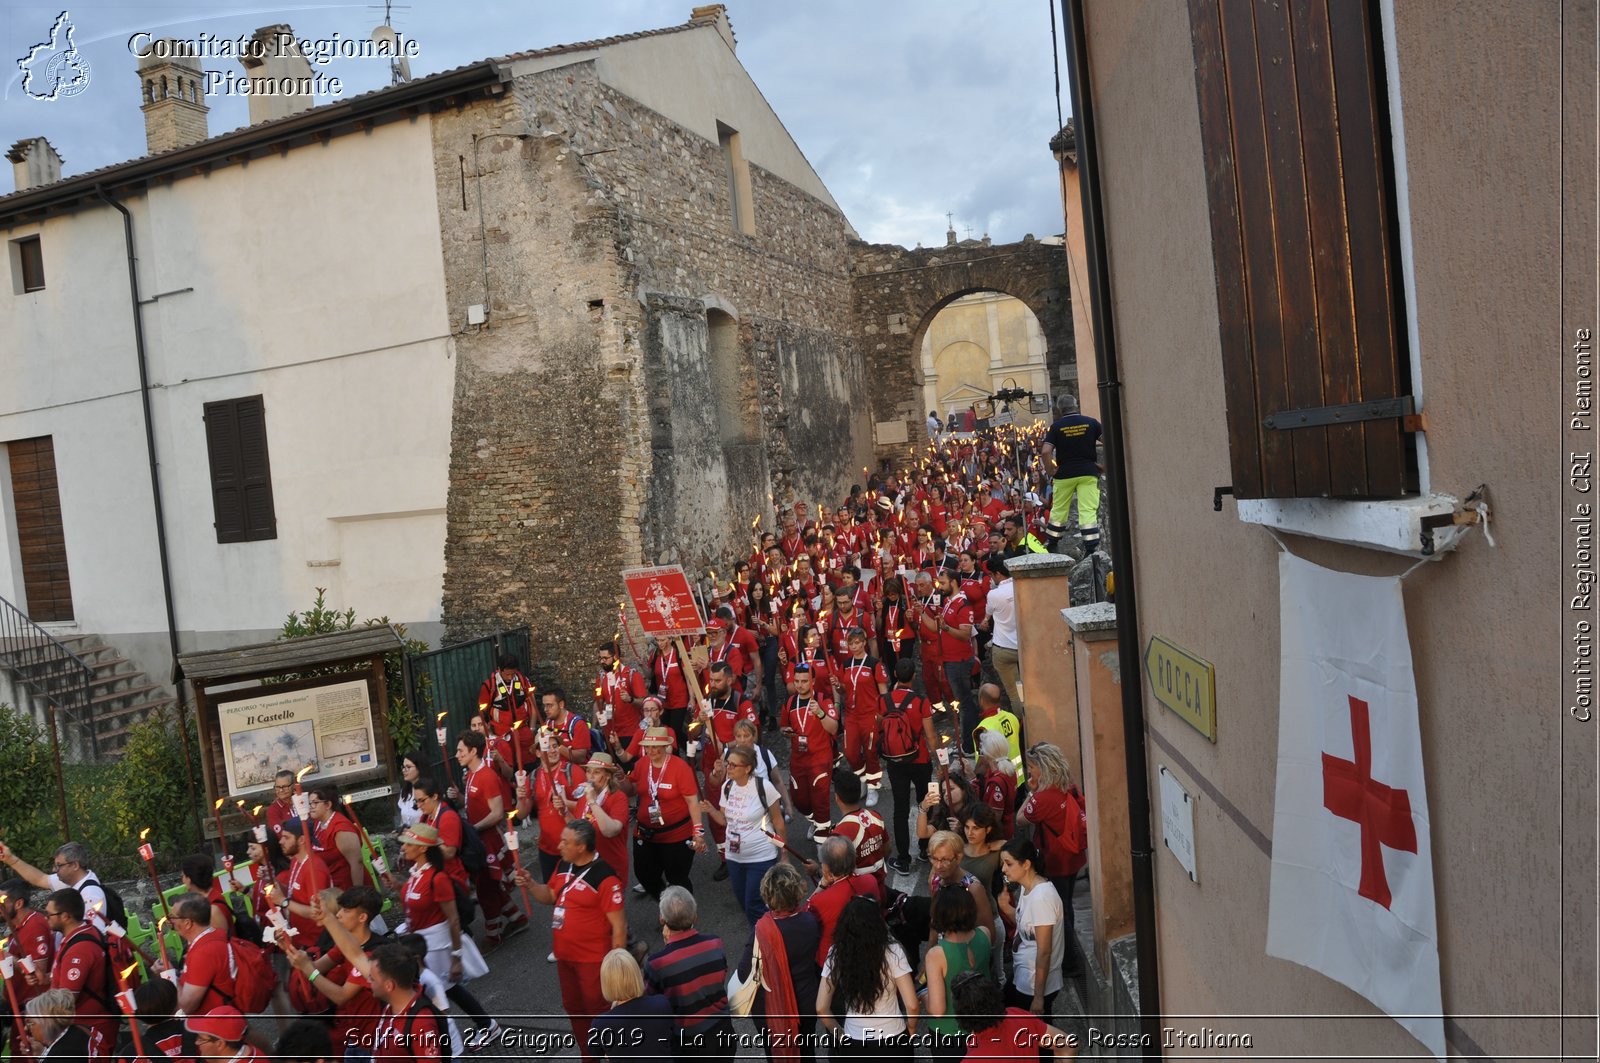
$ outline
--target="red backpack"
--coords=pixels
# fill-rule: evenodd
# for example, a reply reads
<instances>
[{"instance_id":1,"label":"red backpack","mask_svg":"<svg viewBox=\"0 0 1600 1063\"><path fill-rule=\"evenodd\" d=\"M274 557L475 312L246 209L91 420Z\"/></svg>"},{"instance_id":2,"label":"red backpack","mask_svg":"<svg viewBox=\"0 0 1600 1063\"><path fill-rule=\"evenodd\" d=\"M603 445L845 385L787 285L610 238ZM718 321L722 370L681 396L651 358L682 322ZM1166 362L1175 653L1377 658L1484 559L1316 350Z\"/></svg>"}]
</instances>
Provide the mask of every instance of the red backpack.
<instances>
[{"instance_id":1,"label":"red backpack","mask_svg":"<svg viewBox=\"0 0 1600 1063\"><path fill-rule=\"evenodd\" d=\"M906 761L918 753L919 732L912 724L905 709L917 695L909 691L904 691L908 696L904 701L897 703L894 698L895 690L884 697L886 709L880 720L878 750L881 757L892 762Z\"/></svg>"},{"instance_id":2,"label":"red backpack","mask_svg":"<svg viewBox=\"0 0 1600 1063\"><path fill-rule=\"evenodd\" d=\"M235 987L229 1003L246 1015L264 1011L270 1003L278 979L264 948L234 936L227 941L230 951L230 968L235 980Z\"/></svg>"}]
</instances>

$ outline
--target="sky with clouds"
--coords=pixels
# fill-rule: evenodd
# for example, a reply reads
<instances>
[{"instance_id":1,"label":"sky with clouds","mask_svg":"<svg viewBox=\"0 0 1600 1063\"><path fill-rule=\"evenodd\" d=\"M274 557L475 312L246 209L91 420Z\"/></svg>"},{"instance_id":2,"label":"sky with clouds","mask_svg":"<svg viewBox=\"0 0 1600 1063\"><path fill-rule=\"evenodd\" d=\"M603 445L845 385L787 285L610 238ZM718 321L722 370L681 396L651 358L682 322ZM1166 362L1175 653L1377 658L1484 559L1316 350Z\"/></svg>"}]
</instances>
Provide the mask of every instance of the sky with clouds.
<instances>
[{"instance_id":1,"label":"sky with clouds","mask_svg":"<svg viewBox=\"0 0 1600 1063\"><path fill-rule=\"evenodd\" d=\"M990 234L998 243L1062 231L1058 171L1046 145L1059 126L1052 59L1051 6L1057 0L729 0L728 10L738 41L738 55L864 239L876 242L943 244L948 210L961 236ZM233 36L284 21L302 38L365 37L383 18L382 4L127 3L70 4L75 46L90 66L90 84L77 96L45 102L23 93L17 60L47 37L62 7L8 3L0 14L0 146L42 134L62 153L67 176L145 154L143 127L129 37L140 31L168 37ZM678 24L688 18L694 0L471 0L417 0L392 12L394 27L419 42L412 74L425 75L497 54ZM323 70L342 79L346 97L387 84L387 63L370 59L334 59ZM211 97L210 132L216 134L246 124L246 101L240 97ZM203 66L243 73L235 59L209 59Z\"/></svg>"}]
</instances>

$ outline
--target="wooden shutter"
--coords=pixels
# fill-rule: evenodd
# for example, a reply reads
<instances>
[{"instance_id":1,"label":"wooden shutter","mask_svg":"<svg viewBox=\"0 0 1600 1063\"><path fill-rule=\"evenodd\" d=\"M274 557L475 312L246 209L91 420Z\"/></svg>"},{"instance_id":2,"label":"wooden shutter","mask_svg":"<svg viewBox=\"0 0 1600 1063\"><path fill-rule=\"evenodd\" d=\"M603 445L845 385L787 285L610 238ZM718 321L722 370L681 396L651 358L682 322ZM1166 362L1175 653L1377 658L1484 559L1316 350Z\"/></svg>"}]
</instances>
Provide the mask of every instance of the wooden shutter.
<instances>
[{"instance_id":1,"label":"wooden shutter","mask_svg":"<svg viewBox=\"0 0 1600 1063\"><path fill-rule=\"evenodd\" d=\"M1375 3L1359 0L1189 0L1216 276L1233 487L1238 498L1289 497L1393 498L1415 488L1414 460L1403 432L1409 386L1400 303L1386 101Z\"/></svg>"},{"instance_id":2,"label":"wooden shutter","mask_svg":"<svg viewBox=\"0 0 1600 1063\"><path fill-rule=\"evenodd\" d=\"M11 476L11 492L15 515L27 613L37 623L72 621L74 617L52 436L10 441L6 446Z\"/></svg>"},{"instance_id":3,"label":"wooden shutter","mask_svg":"<svg viewBox=\"0 0 1600 1063\"><path fill-rule=\"evenodd\" d=\"M213 495L215 527L219 543L252 541L276 538L276 531L263 403L261 396L205 404L204 413Z\"/></svg>"}]
</instances>

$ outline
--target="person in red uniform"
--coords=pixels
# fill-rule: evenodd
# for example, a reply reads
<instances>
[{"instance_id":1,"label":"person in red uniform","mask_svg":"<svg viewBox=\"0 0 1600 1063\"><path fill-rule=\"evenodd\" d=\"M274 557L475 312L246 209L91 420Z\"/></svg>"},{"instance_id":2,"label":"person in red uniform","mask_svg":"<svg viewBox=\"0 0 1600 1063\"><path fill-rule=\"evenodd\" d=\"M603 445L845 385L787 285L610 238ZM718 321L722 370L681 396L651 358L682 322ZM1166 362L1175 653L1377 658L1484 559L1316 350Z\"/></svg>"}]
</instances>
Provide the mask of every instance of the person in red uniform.
<instances>
[{"instance_id":1,"label":"person in red uniform","mask_svg":"<svg viewBox=\"0 0 1600 1063\"><path fill-rule=\"evenodd\" d=\"M513 933L527 926L527 913L517 912L514 919L508 917L507 908L510 901L503 874L505 843L502 829L508 808L501 780L483 758L486 745L483 735L468 733L458 737L456 757L465 774L465 815L479 833L486 855L485 868L476 875L476 894L484 916L486 941L490 947L498 946L507 933Z\"/></svg>"},{"instance_id":2,"label":"person in red uniform","mask_svg":"<svg viewBox=\"0 0 1600 1063\"><path fill-rule=\"evenodd\" d=\"M917 575L908 617L911 626L916 635L919 651L923 689L926 697L931 703L940 704L953 699L940 657L940 641L937 621L944 603L942 598L935 588L932 574L925 571ZM933 621L925 622L924 617L933 616Z\"/></svg>"},{"instance_id":3,"label":"person in red uniform","mask_svg":"<svg viewBox=\"0 0 1600 1063\"><path fill-rule=\"evenodd\" d=\"M780 729L791 741L791 790L795 808L813 823L813 839L819 840L827 835L831 820L830 773L834 757L834 737L839 731L839 713L833 703L813 691L813 678L809 665L796 665L793 674L794 693L787 699L780 717Z\"/></svg>"},{"instance_id":4,"label":"person in red uniform","mask_svg":"<svg viewBox=\"0 0 1600 1063\"><path fill-rule=\"evenodd\" d=\"M452 1055L447 1022L420 988L421 963L405 945L391 943L378 946L369 954L337 918L329 912L323 922L339 951L366 980L374 997L385 1005L373 1029L371 1048L373 1061L393 1060L408 1063L448 1063Z\"/></svg>"},{"instance_id":5,"label":"person in red uniform","mask_svg":"<svg viewBox=\"0 0 1600 1063\"><path fill-rule=\"evenodd\" d=\"M534 685L520 669L520 663L513 654L503 654L497 661L498 667L481 685L478 700L478 712L489 721L494 735L509 740L513 734L513 724L522 720L522 726L515 729L518 743L522 746L523 760L530 760L536 723L532 716Z\"/></svg>"},{"instance_id":6,"label":"person in red uniform","mask_svg":"<svg viewBox=\"0 0 1600 1063\"><path fill-rule=\"evenodd\" d=\"M518 880L538 903L552 905L552 934L563 1007L568 1014L576 1043L583 1047L583 1059L594 1059L588 1046L588 1030L594 1016L609 1008L600 985L600 967L608 951L626 946L627 928L623 911L623 880L620 873L597 855L595 826L587 820L574 820L563 830L560 845L562 859L548 883L536 883L524 870Z\"/></svg>"},{"instance_id":7,"label":"person in red uniform","mask_svg":"<svg viewBox=\"0 0 1600 1063\"><path fill-rule=\"evenodd\" d=\"M285 769L277 772L274 779L274 800L263 809L263 816L267 825L273 834L279 833L285 820L293 816L292 799L294 791L295 775L293 771Z\"/></svg>"},{"instance_id":8,"label":"person in red uniform","mask_svg":"<svg viewBox=\"0 0 1600 1063\"><path fill-rule=\"evenodd\" d=\"M365 975L345 956L337 945L317 959L289 942L282 947L291 966L310 979L310 984L335 1006L330 1032L333 1044L340 1049L355 1047L362 1050L369 1046L383 1005L373 994ZM372 933L370 924L381 912L383 897L370 887L353 887L339 895L336 916L339 923L357 941L363 956L383 941Z\"/></svg>"},{"instance_id":9,"label":"person in red uniform","mask_svg":"<svg viewBox=\"0 0 1600 1063\"><path fill-rule=\"evenodd\" d=\"M519 724L515 729L517 742L515 748L512 741L495 736L488 720L479 714L469 718L469 730L484 736L486 741L485 759L495 770L506 786L508 794L512 793L518 761L518 749L521 745L520 737L523 729ZM531 763L531 758L523 756L522 761L525 765Z\"/></svg>"},{"instance_id":10,"label":"person in red uniform","mask_svg":"<svg viewBox=\"0 0 1600 1063\"><path fill-rule=\"evenodd\" d=\"M664 723L678 735L680 743L686 741L685 732L689 715L690 692L685 672L676 647L669 643L653 643L649 660L653 693L661 699L664 709Z\"/></svg>"},{"instance_id":11,"label":"person in red uniform","mask_svg":"<svg viewBox=\"0 0 1600 1063\"><path fill-rule=\"evenodd\" d=\"M942 600L936 611L924 610L921 617L921 629L924 634L932 632L938 640L938 650L947 686L960 707L958 734L963 753L972 753L972 733L979 720L979 708L972 673L975 662L975 627L973 609L960 589L956 575L948 570L941 570L937 578L938 593Z\"/></svg>"},{"instance_id":12,"label":"person in red uniform","mask_svg":"<svg viewBox=\"0 0 1600 1063\"><path fill-rule=\"evenodd\" d=\"M847 636L848 656L843 662L835 661L834 690L843 709L844 731L844 754L850 767L869 788L867 806L877 805L883 772L878 750L878 722L882 709L882 700L889 688L889 676L881 662L867 653L868 634L860 628L853 628Z\"/></svg>"},{"instance_id":13,"label":"person in red uniform","mask_svg":"<svg viewBox=\"0 0 1600 1063\"><path fill-rule=\"evenodd\" d=\"M642 741L646 755L620 783L628 797L638 797L634 854L635 873L646 892L656 899L667 884L680 885L692 890L690 871L694 854L705 850L704 830L698 784L693 770L685 761L671 753L674 739L671 731L664 727L648 731Z\"/></svg>"},{"instance_id":14,"label":"person in red uniform","mask_svg":"<svg viewBox=\"0 0 1600 1063\"><path fill-rule=\"evenodd\" d=\"M914 663L908 656L896 664L895 685L886 696L884 708L885 720L892 713L903 713L905 726L915 738L915 750L908 755L886 758L892 798L895 848L896 855L890 866L898 873L905 874L911 871L908 821L912 810L919 802L932 777L931 751L938 746L931 705L913 689ZM888 728L880 721L880 734ZM940 768L941 777L948 769Z\"/></svg>"},{"instance_id":15,"label":"person in red uniform","mask_svg":"<svg viewBox=\"0 0 1600 1063\"><path fill-rule=\"evenodd\" d=\"M186 1019L184 1028L192 1035L197 1060L233 1063L245 1063L250 1060L262 1060L267 1057L254 1046L244 1043L249 1031L247 1019L235 1007L223 1005L197 1015L192 1014Z\"/></svg>"},{"instance_id":16,"label":"person in red uniform","mask_svg":"<svg viewBox=\"0 0 1600 1063\"><path fill-rule=\"evenodd\" d=\"M559 749L553 746L540 751L540 762L532 780L530 800L526 809L519 803L520 816L535 818L539 827L538 858L542 877L546 882L560 860L560 833L572 817L571 804L583 783L584 775L577 767L562 758Z\"/></svg>"},{"instance_id":17,"label":"person in red uniform","mask_svg":"<svg viewBox=\"0 0 1600 1063\"><path fill-rule=\"evenodd\" d=\"M731 604L717 608L717 615L727 629L727 640L737 652L740 661L736 668L736 680L747 697L755 698L764 681L759 642L754 631L744 626L736 616L735 606Z\"/></svg>"},{"instance_id":18,"label":"person in red uniform","mask_svg":"<svg viewBox=\"0 0 1600 1063\"><path fill-rule=\"evenodd\" d=\"M236 967L226 933L212 927L210 905L203 896L188 894L179 898L172 908L171 924L184 943L179 980L179 1008L189 1016L202 1015L231 1003L234 997Z\"/></svg>"},{"instance_id":19,"label":"person in red uniform","mask_svg":"<svg viewBox=\"0 0 1600 1063\"><path fill-rule=\"evenodd\" d=\"M848 640L850 632L857 629L863 630L869 645L876 650L876 633L873 617L865 610L858 608L854 592L842 587L831 594L833 607L827 619L825 640L836 675L838 669L851 654Z\"/></svg>"},{"instance_id":20,"label":"person in red uniform","mask_svg":"<svg viewBox=\"0 0 1600 1063\"><path fill-rule=\"evenodd\" d=\"M419 807L423 814L421 822L433 826L438 833L440 853L444 858L444 869L447 875L471 892L473 887L472 880L462 861L460 853L464 840L464 823L461 812L447 801L437 780L425 776L414 785ZM391 888L398 889L400 885L392 878L385 881Z\"/></svg>"},{"instance_id":21,"label":"person in red uniform","mask_svg":"<svg viewBox=\"0 0 1600 1063\"><path fill-rule=\"evenodd\" d=\"M222 884L215 876L211 855L198 853L185 858L180 865L181 880L188 893L206 898L211 907L211 925L226 936L231 936L233 932L233 911L223 896Z\"/></svg>"},{"instance_id":22,"label":"person in red uniform","mask_svg":"<svg viewBox=\"0 0 1600 1063\"><path fill-rule=\"evenodd\" d=\"M107 957L105 938L95 927L85 922L84 898L76 889L62 888L50 894L45 903L44 911L48 927L60 940L55 962L49 973L48 988L72 991L75 999L74 1025L84 1028L93 1056L106 1054L114 1047L121 1013L114 1001L114 987ZM36 973L34 983L42 990L46 986Z\"/></svg>"},{"instance_id":23,"label":"person in red uniform","mask_svg":"<svg viewBox=\"0 0 1600 1063\"><path fill-rule=\"evenodd\" d=\"M600 674L596 681L596 718L609 738L619 734L632 734L638 725L643 701L648 693L644 676L636 669L623 663L614 644L609 642L600 645L598 652ZM585 754L577 763L587 762Z\"/></svg>"},{"instance_id":24,"label":"person in red uniform","mask_svg":"<svg viewBox=\"0 0 1600 1063\"><path fill-rule=\"evenodd\" d=\"M21 1009L50 984L50 973L55 954L55 938L44 915L30 907L32 892L31 886L19 877L0 883L0 914L10 932L5 952L14 965L10 981L16 997L16 1008ZM0 1047L4 1046L16 1026L11 1009L11 1001L0 995ZM13 1050L12 1057L21 1059L20 1051Z\"/></svg>"},{"instance_id":25,"label":"person in red uniform","mask_svg":"<svg viewBox=\"0 0 1600 1063\"><path fill-rule=\"evenodd\" d=\"M341 809L338 788L332 784L322 784L310 790L309 803L312 820L306 826L313 853L322 860L334 885L341 890L356 884L372 885L363 858L363 848L360 832Z\"/></svg>"},{"instance_id":26,"label":"person in red uniform","mask_svg":"<svg viewBox=\"0 0 1600 1063\"><path fill-rule=\"evenodd\" d=\"M264 891L267 901L282 911L294 932L294 939L302 948L315 942L321 934L315 918L313 902L318 893L332 885L326 866L313 853L304 836L307 828L298 818L292 817L283 824L278 840L282 852L289 860L289 867L279 882L268 883Z\"/></svg>"},{"instance_id":27,"label":"person in red uniform","mask_svg":"<svg viewBox=\"0 0 1600 1063\"><path fill-rule=\"evenodd\" d=\"M578 791L571 805L572 818L590 822L596 829L598 854L617 874L620 880L627 881L629 866L629 841L627 828L630 816L629 800L618 784L620 770L614 759L607 753L594 753L585 767L586 782Z\"/></svg>"},{"instance_id":28,"label":"person in red uniform","mask_svg":"<svg viewBox=\"0 0 1600 1063\"><path fill-rule=\"evenodd\" d=\"M886 863L889 841L883 816L862 806L862 783L854 773L843 766L833 772L834 797L841 810L840 820L833 827L832 834L850 840L854 852L857 872L875 877L887 896Z\"/></svg>"},{"instance_id":29,"label":"person in red uniform","mask_svg":"<svg viewBox=\"0 0 1600 1063\"><path fill-rule=\"evenodd\" d=\"M565 692L561 687L553 687L541 693L540 704L546 722L540 731L541 741L545 735L552 737L559 757L567 763L580 766L587 761L596 744L589 723L568 708Z\"/></svg>"}]
</instances>

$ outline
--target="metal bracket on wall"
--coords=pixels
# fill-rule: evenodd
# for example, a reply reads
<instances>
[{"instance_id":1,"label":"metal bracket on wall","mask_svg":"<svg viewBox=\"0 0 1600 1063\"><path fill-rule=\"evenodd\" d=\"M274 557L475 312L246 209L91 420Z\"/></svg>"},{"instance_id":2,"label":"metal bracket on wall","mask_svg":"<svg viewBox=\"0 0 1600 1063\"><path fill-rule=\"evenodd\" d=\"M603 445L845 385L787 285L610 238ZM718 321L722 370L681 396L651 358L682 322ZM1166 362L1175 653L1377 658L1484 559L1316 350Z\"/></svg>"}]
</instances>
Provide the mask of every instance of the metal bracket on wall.
<instances>
[{"instance_id":1,"label":"metal bracket on wall","mask_svg":"<svg viewBox=\"0 0 1600 1063\"><path fill-rule=\"evenodd\" d=\"M1286 410L1270 414L1262 422L1266 428L1280 431L1379 420L1401 420L1403 432L1426 432L1426 416L1416 412L1412 395L1390 398L1339 405Z\"/></svg>"},{"instance_id":2,"label":"metal bracket on wall","mask_svg":"<svg viewBox=\"0 0 1600 1063\"><path fill-rule=\"evenodd\" d=\"M1235 489L1230 485L1225 486L1219 486L1214 489L1213 508L1215 512L1220 512L1222 508L1222 500L1224 495L1233 495Z\"/></svg>"},{"instance_id":3,"label":"metal bracket on wall","mask_svg":"<svg viewBox=\"0 0 1600 1063\"><path fill-rule=\"evenodd\" d=\"M1487 485L1481 484L1463 500L1462 504L1451 513L1423 517L1420 522L1421 554L1430 557L1435 551L1435 532L1439 529L1452 526L1477 524L1492 514L1485 504L1485 510L1481 512L1477 507L1479 503L1486 503Z\"/></svg>"}]
</instances>

